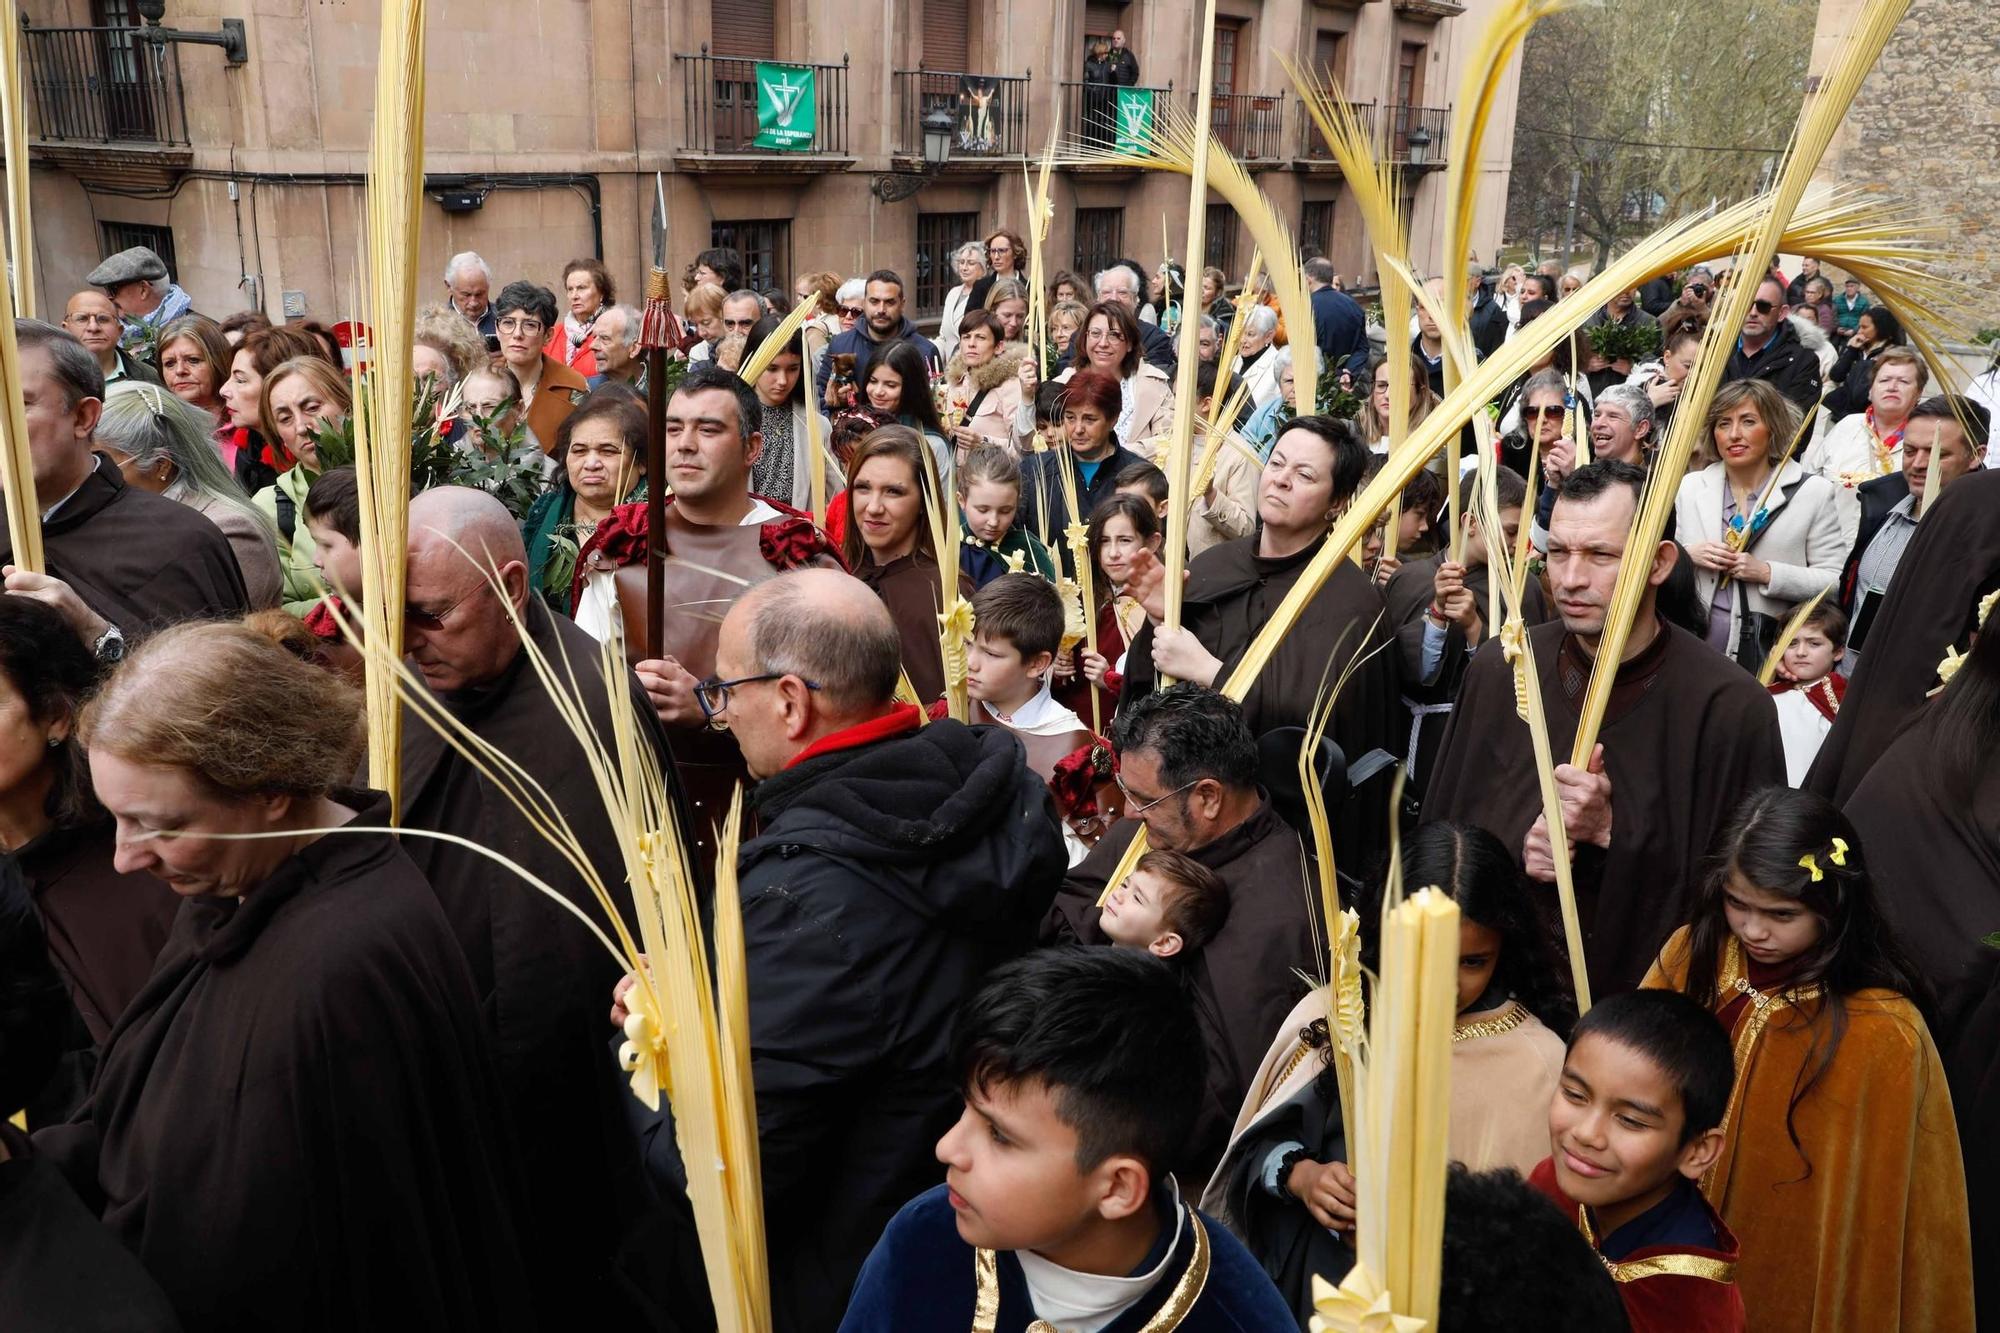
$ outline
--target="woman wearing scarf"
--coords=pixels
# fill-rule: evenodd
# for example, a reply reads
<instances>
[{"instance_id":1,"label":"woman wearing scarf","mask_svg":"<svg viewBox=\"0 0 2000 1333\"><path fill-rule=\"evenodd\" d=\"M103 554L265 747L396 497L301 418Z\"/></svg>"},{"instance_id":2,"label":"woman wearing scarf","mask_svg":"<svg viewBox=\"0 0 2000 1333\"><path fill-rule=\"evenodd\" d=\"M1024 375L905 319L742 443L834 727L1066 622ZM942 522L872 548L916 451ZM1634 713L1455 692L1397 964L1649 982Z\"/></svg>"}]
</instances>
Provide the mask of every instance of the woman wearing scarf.
<instances>
[{"instance_id":1,"label":"woman wearing scarf","mask_svg":"<svg viewBox=\"0 0 2000 1333\"><path fill-rule=\"evenodd\" d=\"M1860 519L1859 485L1900 469L1902 437L1910 415L1928 383L1929 373L1921 357L1909 347L1893 346L1878 353L1871 363L1867 405L1863 411L1843 417L1803 451L1802 461L1807 471L1825 478L1836 490L1843 537L1851 548L1856 538Z\"/></svg>"},{"instance_id":2,"label":"woman wearing scarf","mask_svg":"<svg viewBox=\"0 0 2000 1333\"><path fill-rule=\"evenodd\" d=\"M599 373L592 335L596 318L615 301L615 285L605 265L597 259L573 259L563 270L563 285L568 311L552 331L544 350L545 354L587 378Z\"/></svg>"}]
</instances>

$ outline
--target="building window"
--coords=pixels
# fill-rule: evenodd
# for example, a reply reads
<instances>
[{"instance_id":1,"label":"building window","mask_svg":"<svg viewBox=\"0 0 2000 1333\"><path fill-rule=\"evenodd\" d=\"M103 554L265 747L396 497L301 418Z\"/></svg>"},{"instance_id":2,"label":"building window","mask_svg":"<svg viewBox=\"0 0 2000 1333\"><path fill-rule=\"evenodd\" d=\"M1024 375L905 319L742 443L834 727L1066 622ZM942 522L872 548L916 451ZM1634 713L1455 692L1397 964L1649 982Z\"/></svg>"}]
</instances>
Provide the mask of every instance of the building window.
<instances>
[{"instance_id":1,"label":"building window","mask_svg":"<svg viewBox=\"0 0 2000 1333\"><path fill-rule=\"evenodd\" d=\"M169 280L176 281L179 273L171 227L109 221L100 221L101 254L111 255L135 247L147 247L160 257L168 270Z\"/></svg>"},{"instance_id":2,"label":"building window","mask_svg":"<svg viewBox=\"0 0 2000 1333\"><path fill-rule=\"evenodd\" d=\"M959 281L952 255L961 246L978 240L978 213L923 213L918 216L914 282L914 315L919 318L941 313L946 295Z\"/></svg>"},{"instance_id":3,"label":"building window","mask_svg":"<svg viewBox=\"0 0 2000 1333\"><path fill-rule=\"evenodd\" d=\"M1332 201L1307 201L1302 208L1299 242L1302 255L1307 258L1318 257L1330 257L1330 246L1333 229L1334 205Z\"/></svg>"},{"instance_id":4,"label":"building window","mask_svg":"<svg viewBox=\"0 0 2000 1333\"><path fill-rule=\"evenodd\" d=\"M1073 270L1086 287L1092 283L1097 272L1107 269L1119 258L1123 250L1122 233L1123 212L1122 208L1082 208L1075 212L1075 260Z\"/></svg>"},{"instance_id":5,"label":"building window","mask_svg":"<svg viewBox=\"0 0 2000 1333\"><path fill-rule=\"evenodd\" d=\"M1226 204L1208 204L1205 211L1204 236L1205 264L1218 268L1227 276L1234 276L1235 237L1237 220L1233 207Z\"/></svg>"},{"instance_id":6,"label":"building window","mask_svg":"<svg viewBox=\"0 0 2000 1333\"><path fill-rule=\"evenodd\" d=\"M789 220L762 220L716 221L711 226L711 246L733 248L740 253L744 262L746 287L760 293L785 287L785 276L790 270Z\"/></svg>"}]
</instances>

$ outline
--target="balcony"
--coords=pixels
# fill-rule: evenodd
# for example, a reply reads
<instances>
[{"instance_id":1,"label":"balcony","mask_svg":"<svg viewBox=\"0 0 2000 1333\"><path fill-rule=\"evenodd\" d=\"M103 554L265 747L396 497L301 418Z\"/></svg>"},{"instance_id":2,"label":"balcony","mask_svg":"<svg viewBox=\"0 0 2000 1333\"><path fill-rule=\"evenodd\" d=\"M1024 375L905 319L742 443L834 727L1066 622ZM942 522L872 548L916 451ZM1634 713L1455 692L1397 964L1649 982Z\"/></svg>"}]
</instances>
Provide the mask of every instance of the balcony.
<instances>
[{"instance_id":1,"label":"balcony","mask_svg":"<svg viewBox=\"0 0 2000 1333\"><path fill-rule=\"evenodd\" d=\"M1392 105L1388 109L1383 139L1391 160L1420 171L1442 168L1448 160L1450 109L1407 105Z\"/></svg>"},{"instance_id":2,"label":"balcony","mask_svg":"<svg viewBox=\"0 0 2000 1333\"><path fill-rule=\"evenodd\" d=\"M954 128L950 156L944 170L996 170L1002 162L1017 162L1029 152L1029 79L1020 77L918 69L895 71L896 114L893 156L900 170L921 170L924 156L924 119L940 109L950 115Z\"/></svg>"},{"instance_id":3,"label":"balcony","mask_svg":"<svg viewBox=\"0 0 2000 1333\"><path fill-rule=\"evenodd\" d=\"M1434 21L1457 17L1465 13L1466 5L1459 0L1393 0L1393 7L1399 13L1419 21Z\"/></svg>"},{"instance_id":4,"label":"balcony","mask_svg":"<svg viewBox=\"0 0 2000 1333\"><path fill-rule=\"evenodd\" d=\"M1338 168L1332 153L1314 120L1303 103L1297 103L1297 136L1295 154L1297 164L1309 171L1323 173L1337 173ZM1363 126L1369 127L1379 146L1379 109L1375 103L1349 103L1353 112Z\"/></svg>"},{"instance_id":5,"label":"balcony","mask_svg":"<svg viewBox=\"0 0 2000 1333\"><path fill-rule=\"evenodd\" d=\"M171 185L192 164L178 47L151 44L131 26L91 27L23 28L21 36L32 155L52 162L93 183L142 187Z\"/></svg>"},{"instance_id":6,"label":"balcony","mask_svg":"<svg viewBox=\"0 0 2000 1333\"><path fill-rule=\"evenodd\" d=\"M1285 96L1281 94L1215 93L1211 99L1211 133L1233 156L1247 164L1274 163L1283 156L1284 114ZM1191 95L1191 112L1199 110Z\"/></svg>"},{"instance_id":7,"label":"balcony","mask_svg":"<svg viewBox=\"0 0 2000 1333\"><path fill-rule=\"evenodd\" d=\"M683 139L676 155L696 170L770 174L812 174L843 170L854 161L849 151L848 62L811 64L712 56L705 47L697 54L672 56L679 73L684 107ZM760 125L760 104L767 110L766 123Z\"/></svg>"},{"instance_id":8,"label":"balcony","mask_svg":"<svg viewBox=\"0 0 2000 1333\"><path fill-rule=\"evenodd\" d=\"M1059 84L1061 115L1066 137L1096 147L1110 148L1121 139L1118 121L1119 93L1150 93L1155 108L1162 111L1171 100L1173 89L1171 81L1164 87L1121 88L1111 85L1065 81ZM1085 171L1122 171L1127 169L1116 167L1084 167Z\"/></svg>"}]
</instances>

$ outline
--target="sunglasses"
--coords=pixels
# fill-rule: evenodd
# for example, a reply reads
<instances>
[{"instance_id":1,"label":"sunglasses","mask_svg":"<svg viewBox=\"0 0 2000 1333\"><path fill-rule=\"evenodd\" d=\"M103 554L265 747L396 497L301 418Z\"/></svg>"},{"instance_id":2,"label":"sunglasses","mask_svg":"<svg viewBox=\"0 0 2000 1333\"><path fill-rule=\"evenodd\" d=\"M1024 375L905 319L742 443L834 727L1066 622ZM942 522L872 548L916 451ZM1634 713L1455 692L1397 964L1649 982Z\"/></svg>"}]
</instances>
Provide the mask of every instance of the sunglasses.
<instances>
[{"instance_id":1,"label":"sunglasses","mask_svg":"<svg viewBox=\"0 0 2000 1333\"><path fill-rule=\"evenodd\" d=\"M839 311L840 317L848 319L858 319L863 317L866 311L861 308L842 306Z\"/></svg>"},{"instance_id":2,"label":"sunglasses","mask_svg":"<svg viewBox=\"0 0 2000 1333\"><path fill-rule=\"evenodd\" d=\"M1753 309L1758 313L1767 315L1772 313L1777 308L1775 303L1762 299L1754 299L1751 304Z\"/></svg>"},{"instance_id":3,"label":"sunglasses","mask_svg":"<svg viewBox=\"0 0 2000 1333\"><path fill-rule=\"evenodd\" d=\"M1522 415L1525 420L1559 419L1565 415L1568 409L1562 406L1524 407Z\"/></svg>"}]
</instances>

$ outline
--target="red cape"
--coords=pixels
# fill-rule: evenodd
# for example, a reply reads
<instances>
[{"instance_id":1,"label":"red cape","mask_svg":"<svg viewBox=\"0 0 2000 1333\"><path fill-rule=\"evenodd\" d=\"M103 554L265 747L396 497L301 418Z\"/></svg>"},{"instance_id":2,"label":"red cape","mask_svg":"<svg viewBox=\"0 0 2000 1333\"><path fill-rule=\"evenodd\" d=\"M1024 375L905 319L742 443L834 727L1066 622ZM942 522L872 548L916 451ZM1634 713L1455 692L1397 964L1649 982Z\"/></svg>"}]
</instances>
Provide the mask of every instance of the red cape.
<instances>
[{"instance_id":1,"label":"red cape","mask_svg":"<svg viewBox=\"0 0 2000 1333\"><path fill-rule=\"evenodd\" d=\"M644 563L648 535L647 502L639 501L615 507L580 550L569 603L572 613L579 603L585 577L594 571ZM844 569L838 550L823 531L814 525L810 515L769 497L752 496L778 511L783 517L760 525L760 552L764 560L779 572L810 566L819 556L828 556ZM675 497L668 495L664 503L671 505Z\"/></svg>"}]
</instances>

